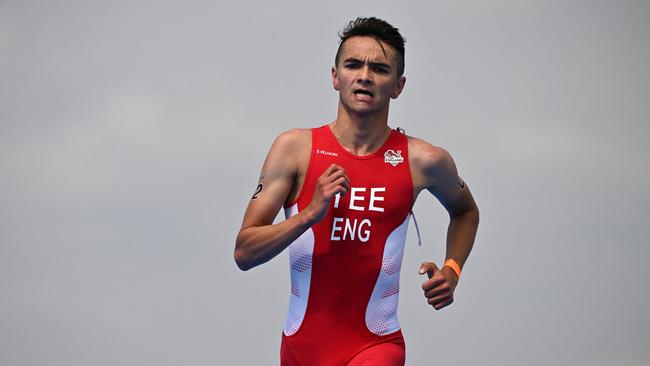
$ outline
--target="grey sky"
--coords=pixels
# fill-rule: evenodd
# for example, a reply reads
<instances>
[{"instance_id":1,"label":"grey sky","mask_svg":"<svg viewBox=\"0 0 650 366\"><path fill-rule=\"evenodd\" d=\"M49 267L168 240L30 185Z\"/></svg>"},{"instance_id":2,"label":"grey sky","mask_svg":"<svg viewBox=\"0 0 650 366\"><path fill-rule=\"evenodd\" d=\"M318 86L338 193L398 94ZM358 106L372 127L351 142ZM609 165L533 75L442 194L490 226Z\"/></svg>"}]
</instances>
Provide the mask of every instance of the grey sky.
<instances>
[{"instance_id":1,"label":"grey sky","mask_svg":"<svg viewBox=\"0 0 650 366\"><path fill-rule=\"evenodd\" d=\"M421 249L411 226L402 271L399 317L407 343L407 365L650 365L650 268L649 168L650 138L650 4L646 1L375 1L345 2L85 1L46 2L0 0L0 293L0 365L278 365L280 338L289 299L289 274L286 254L246 273L238 270L233 260L234 239L266 153L276 135L292 127L317 127L335 119L337 98L329 79L340 28L357 16L380 16L398 27L406 37L406 91L392 104L389 123L450 151L482 210L479 234L450 307L437 312L427 305L420 288L419 264L425 260L443 261L447 214L432 195L421 194L414 208L424 236Z\"/></svg>"}]
</instances>

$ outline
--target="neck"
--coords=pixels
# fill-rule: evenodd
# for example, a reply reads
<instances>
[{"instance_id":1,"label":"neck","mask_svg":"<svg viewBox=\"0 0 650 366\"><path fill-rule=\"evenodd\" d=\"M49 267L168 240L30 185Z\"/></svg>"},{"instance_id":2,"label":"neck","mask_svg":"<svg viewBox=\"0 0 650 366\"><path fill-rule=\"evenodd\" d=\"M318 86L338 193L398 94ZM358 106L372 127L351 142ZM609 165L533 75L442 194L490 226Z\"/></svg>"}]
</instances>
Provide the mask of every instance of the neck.
<instances>
[{"instance_id":1,"label":"neck","mask_svg":"<svg viewBox=\"0 0 650 366\"><path fill-rule=\"evenodd\" d=\"M363 116L352 112L339 103L337 118L334 122L330 123L330 127L333 133L341 145L347 150L353 154L361 156L368 155L379 149L388 138L391 130L388 126L387 118L388 114L388 106L383 110L378 113Z\"/></svg>"}]
</instances>

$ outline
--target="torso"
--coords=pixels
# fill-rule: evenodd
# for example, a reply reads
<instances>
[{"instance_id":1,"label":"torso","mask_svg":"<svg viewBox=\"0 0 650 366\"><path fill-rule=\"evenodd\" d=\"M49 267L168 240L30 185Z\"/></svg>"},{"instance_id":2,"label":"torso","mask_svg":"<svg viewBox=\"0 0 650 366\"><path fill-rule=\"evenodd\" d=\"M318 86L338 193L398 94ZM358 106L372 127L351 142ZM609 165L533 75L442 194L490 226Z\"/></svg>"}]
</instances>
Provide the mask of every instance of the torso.
<instances>
[{"instance_id":1,"label":"torso","mask_svg":"<svg viewBox=\"0 0 650 366\"><path fill-rule=\"evenodd\" d=\"M351 188L347 195L332 199L331 206L324 218L312 226L288 247L291 278L290 306L283 334L283 348L300 360L320 360L322 365L344 364L360 351L374 345L387 342L403 342L397 315L400 271L410 212L417 189L412 180L408 156L409 140L394 129L380 148L368 155L356 156L340 145L328 125L300 132L309 134L309 143L299 145L308 147L296 156L298 167L294 187L285 207L286 218L297 214L309 205L314 191L315 181L333 163L343 167L348 173Z\"/></svg>"}]
</instances>

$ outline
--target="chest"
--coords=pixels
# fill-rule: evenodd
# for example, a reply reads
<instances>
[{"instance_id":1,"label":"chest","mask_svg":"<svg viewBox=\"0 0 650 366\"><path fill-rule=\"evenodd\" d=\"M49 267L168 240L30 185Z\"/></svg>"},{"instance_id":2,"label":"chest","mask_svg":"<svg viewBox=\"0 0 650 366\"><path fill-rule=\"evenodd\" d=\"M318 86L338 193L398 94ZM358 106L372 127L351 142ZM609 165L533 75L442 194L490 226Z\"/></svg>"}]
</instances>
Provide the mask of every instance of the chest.
<instances>
[{"instance_id":1,"label":"chest","mask_svg":"<svg viewBox=\"0 0 650 366\"><path fill-rule=\"evenodd\" d=\"M350 180L350 188L345 195L336 195L333 200L331 208L333 214L351 217L380 219L395 214L400 214L409 210L412 204L413 188L408 162L404 161L404 156L399 163L394 164L394 160L388 159L381 155L368 159L355 159L340 155L313 154L304 183L306 188L315 186L319 177L326 171L331 164L336 164L345 170ZM310 200L314 190L306 189L304 200Z\"/></svg>"}]
</instances>

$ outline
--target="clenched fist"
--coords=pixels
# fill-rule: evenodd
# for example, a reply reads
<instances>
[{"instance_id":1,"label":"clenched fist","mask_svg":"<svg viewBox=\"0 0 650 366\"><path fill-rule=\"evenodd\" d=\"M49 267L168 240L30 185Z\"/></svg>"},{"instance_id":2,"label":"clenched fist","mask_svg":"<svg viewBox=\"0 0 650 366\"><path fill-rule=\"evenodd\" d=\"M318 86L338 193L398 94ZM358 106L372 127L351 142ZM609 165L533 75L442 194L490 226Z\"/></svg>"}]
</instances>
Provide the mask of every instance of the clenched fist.
<instances>
[{"instance_id":1,"label":"clenched fist","mask_svg":"<svg viewBox=\"0 0 650 366\"><path fill-rule=\"evenodd\" d=\"M458 282L458 278L455 272L449 267L445 267L441 270L432 262L423 262L418 273L422 274L427 273L429 279L422 284L422 288L429 304L433 306L437 311L447 306L453 302L453 293Z\"/></svg>"},{"instance_id":2,"label":"clenched fist","mask_svg":"<svg viewBox=\"0 0 650 366\"><path fill-rule=\"evenodd\" d=\"M345 195L350 188L350 181L344 169L336 164L331 164L317 180L312 200L306 210L309 212L312 219L312 224L319 222L324 218L332 198L337 194Z\"/></svg>"}]
</instances>

